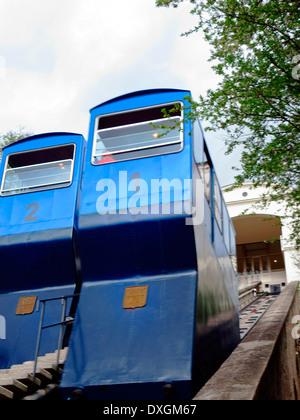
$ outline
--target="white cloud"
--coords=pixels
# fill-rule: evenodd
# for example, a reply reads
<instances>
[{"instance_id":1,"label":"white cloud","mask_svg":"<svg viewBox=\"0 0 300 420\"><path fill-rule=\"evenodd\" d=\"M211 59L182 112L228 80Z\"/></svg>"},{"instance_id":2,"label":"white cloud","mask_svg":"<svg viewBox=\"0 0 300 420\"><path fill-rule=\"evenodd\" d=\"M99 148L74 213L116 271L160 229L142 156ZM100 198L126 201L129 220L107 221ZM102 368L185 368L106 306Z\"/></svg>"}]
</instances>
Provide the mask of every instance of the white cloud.
<instances>
[{"instance_id":1,"label":"white cloud","mask_svg":"<svg viewBox=\"0 0 300 420\"><path fill-rule=\"evenodd\" d=\"M0 133L22 125L36 133L50 131L74 131L86 134L89 117L89 109L84 110L82 104L88 92L109 78L118 77L124 72L125 79L119 83L123 91L116 91L113 86L102 86L107 95L98 99L91 107L106 99L112 96L141 88L155 87L164 81L168 88L171 80L182 80L182 87L191 89L196 96L206 88L211 74L207 65L207 46L200 42L201 34L186 38L180 38L180 33L189 29L195 22L189 14L190 7L186 5L177 10L160 8L155 8L155 0L85 0L43 0L0 0L0 54L7 53L4 57L6 65L5 78L0 79Z\"/></svg>"},{"instance_id":2,"label":"white cloud","mask_svg":"<svg viewBox=\"0 0 300 420\"><path fill-rule=\"evenodd\" d=\"M33 0L0 1L0 55L3 47L10 53L14 48L13 66L7 58L6 79L0 81L0 133L12 128L20 124L35 132L64 130L77 131L87 124L88 109L85 116L80 110L80 101L86 93L101 77L126 68L158 41L168 21L174 19L174 15L165 13L168 11L155 8L154 0L130 0L125 2L121 0L112 0L108 2L93 0L84 1L79 0L47 1ZM47 72L41 72L39 68L29 71L22 66L22 60L16 65L18 52L23 56L29 44L32 52L26 55L25 60L34 59L33 52L47 47L53 50L53 68Z\"/></svg>"},{"instance_id":3,"label":"white cloud","mask_svg":"<svg viewBox=\"0 0 300 420\"><path fill-rule=\"evenodd\" d=\"M153 2L148 0L144 2L137 0L126 2L120 0L106 2L99 5L99 0L91 0L84 2L78 0L73 2L72 15L66 20L61 16L49 30L48 34L54 44L57 58L55 70L57 80L61 79L70 86L76 84L77 90L86 89L98 80L101 76L127 67L141 54L148 49L159 39L163 26L159 24L151 26L151 17L157 13L157 9L153 8Z\"/></svg>"},{"instance_id":4,"label":"white cloud","mask_svg":"<svg viewBox=\"0 0 300 420\"><path fill-rule=\"evenodd\" d=\"M209 45L202 39L200 33L190 34L188 37L182 37L177 39L172 60L170 64L170 69L176 74L181 77L185 84L192 92L194 98L196 101L200 94L204 95L208 88L212 88L216 86L219 79L211 68L212 63L208 62L210 56Z\"/></svg>"},{"instance_id":5,"label":"white cloud","mask_svg":"<svg viewBox=\"0 0 300 420\"><path fill-rule=\"evenodd\" d=\"M44 24L45 21L53 18L57 13L58 15L62 3L70 5L71 1L67 0L60 1L58 0L47 1L27 0L0 0L0 44L4 43L8 43L11 45L24 45L33 39L40 25Z\"/></svg>"},{"instance_id":6,"label":"white cloud","mask_svg":"<svg viewBox=\"0 0 300 420\"><path fill-rule=\"evenodd\" d=\"M87 135L89 120L89 108L115 96L135 90L159 87L170 87L190 89L195 100L208 89L216 86L218 79L210 68L208 44L203 40L200 32L187 37L180 37L180 34L189 30L197 23L197 16L190 16L191 2L183 2L178 9L155 8L155 0L0 0L0 133L22 126L35 133L54 131L65 131L78 132ZM213 137L209 142L214 148L224 174L224 145Z\"/></svg>"}]
</instances>

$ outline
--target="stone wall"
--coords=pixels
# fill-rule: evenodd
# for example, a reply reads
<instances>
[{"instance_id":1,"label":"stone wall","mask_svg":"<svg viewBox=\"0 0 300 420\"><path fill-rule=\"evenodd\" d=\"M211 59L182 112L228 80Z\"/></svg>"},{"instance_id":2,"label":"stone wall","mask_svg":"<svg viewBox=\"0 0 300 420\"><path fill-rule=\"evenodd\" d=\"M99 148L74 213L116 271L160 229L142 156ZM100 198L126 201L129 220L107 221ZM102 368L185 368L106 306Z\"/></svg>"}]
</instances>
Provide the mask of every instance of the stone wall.
<instances>
[{"instance_id":1,"label":"stone wall","mask_svg":"<svg viewBox=\"0 0 300 420\"><path fill-rule=\"evenodd\" d=\"M199 400L300 400L300 356L297 351L297 342L293 337L296 325L294 321L300 315L299 282L292 282L285 289L263 317L255 326L221 367L217 373L213 376L199 392L194 399Z\"/></svg>"}]
</instances>

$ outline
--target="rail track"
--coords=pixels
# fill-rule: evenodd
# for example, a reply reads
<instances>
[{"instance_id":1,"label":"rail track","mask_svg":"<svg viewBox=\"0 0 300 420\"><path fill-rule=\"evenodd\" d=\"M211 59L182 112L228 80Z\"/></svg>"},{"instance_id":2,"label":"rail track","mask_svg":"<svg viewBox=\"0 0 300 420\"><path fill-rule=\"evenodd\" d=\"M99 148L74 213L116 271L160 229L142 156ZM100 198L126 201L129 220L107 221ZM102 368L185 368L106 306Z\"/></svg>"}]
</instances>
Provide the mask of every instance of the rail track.
<instances>
[{"instance_id":1,"label":"rail track","mask_svg":"<svg viewBox=\"0 0 300 420\"><path fill-rule=\"evenodd\" d=\"M242 341L244 338L261 318L278 297L277 295L273 295L263 294L255 300L250 304L243 308L240 312L240 337Z\"/></svg>"}]
</instances>

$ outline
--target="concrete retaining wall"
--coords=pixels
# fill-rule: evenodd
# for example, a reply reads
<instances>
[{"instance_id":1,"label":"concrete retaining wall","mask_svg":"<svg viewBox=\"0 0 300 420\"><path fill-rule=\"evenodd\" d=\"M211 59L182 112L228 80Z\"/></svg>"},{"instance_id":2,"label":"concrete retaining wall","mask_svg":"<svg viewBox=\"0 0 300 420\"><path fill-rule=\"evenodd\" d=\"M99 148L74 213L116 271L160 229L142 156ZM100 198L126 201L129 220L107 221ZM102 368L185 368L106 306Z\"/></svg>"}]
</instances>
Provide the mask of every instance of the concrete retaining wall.
<instances>
[{"instance_id":1,"label":"concrete retaining wall","mask_svg":"<svg viewBox=\"0 0 300 420\"><path fill-rule=\"evenodd\" d=\"M299 282L294 282L289 284L262 318L250 332L212 378L206 384L193 399L198 400L300 400L300 356L297 352L297 344L292 334L296 324L291 323L295 317L300 315Z\"/></svg>"}]
</instances>

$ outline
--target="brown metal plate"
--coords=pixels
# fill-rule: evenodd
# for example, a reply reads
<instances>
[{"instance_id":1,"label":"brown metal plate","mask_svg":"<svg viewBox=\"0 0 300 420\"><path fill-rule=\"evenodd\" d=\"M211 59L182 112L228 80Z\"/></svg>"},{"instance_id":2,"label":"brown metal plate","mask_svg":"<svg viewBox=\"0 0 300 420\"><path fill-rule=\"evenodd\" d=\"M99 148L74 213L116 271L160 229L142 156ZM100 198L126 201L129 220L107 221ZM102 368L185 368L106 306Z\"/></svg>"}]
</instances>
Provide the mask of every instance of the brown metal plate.
<instances>
[{"instance_id":1,"label":"brown metal plate","mask_svg":"<svg viewBox=\"0 0 300 420\"><path fill-rule=\"evenodd\" d=\"M34 310L35 305L37 298L37 296L31 296L27 297L21 297L19 300L18 305L16 311L16 315L22 315L31 314Z\"/></svg>"},{"instance_id":2,"label":"brown metal plate","mask_svg":"<svg viewBox=\"0 0 300 420\"><path fill-rule=\"evenodd\" d=\"M130 309L141 308L145 306L147 302L148 288L148 286L135 286L133 287L127 287L125 290L124 298L123 303L123 308L126 309Z\"/></svg>"}]
</instances>

